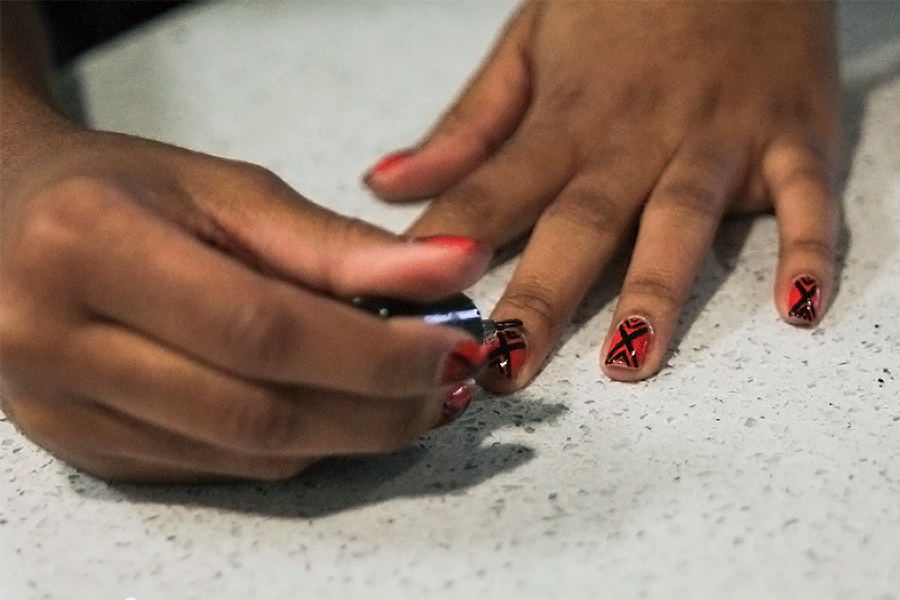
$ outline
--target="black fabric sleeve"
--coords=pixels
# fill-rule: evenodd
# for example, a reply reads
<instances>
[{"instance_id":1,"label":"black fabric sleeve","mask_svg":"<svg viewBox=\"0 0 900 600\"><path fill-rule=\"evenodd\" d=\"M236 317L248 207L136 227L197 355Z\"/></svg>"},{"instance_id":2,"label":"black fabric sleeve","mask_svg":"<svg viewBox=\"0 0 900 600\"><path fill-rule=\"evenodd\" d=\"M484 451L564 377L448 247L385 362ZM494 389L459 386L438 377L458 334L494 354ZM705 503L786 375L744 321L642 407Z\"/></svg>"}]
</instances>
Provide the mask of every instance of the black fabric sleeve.
<instances>
[{"instance_id":1,"label":"black fabric sleeve","mask_svg":"<svg viewBox=\"0 0 900 600\"><path fill-rule=\"evenodd\" d=\"M52 48L52 55L56 66L63 66L80 53L144 22L176 6L184 4L187 0L58 0L54 1L43 0L38 3L40 11L46 25Z\"/></svg>"}]
</instances>

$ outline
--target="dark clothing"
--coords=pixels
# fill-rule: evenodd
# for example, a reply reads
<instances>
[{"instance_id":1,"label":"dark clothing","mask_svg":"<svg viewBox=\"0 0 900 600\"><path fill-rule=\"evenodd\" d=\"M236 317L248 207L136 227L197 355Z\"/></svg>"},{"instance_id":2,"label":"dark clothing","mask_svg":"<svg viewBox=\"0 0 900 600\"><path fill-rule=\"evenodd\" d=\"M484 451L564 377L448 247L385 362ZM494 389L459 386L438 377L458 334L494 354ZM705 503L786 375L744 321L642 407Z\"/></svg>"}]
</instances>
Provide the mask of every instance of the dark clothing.
<instances>
[{"instance_id":1,"label":"dark clothing","mask_svg":"<svg viewBox=\"0 0 900 600\"><path fill-rule=\"evenodd\" d=\"M63 66L84 51L140 24L159 14L187 1L185 0L169 0L165 1L149 0L140 1L130 0L58 0L54 1L42 0L38 4L48 32L54 61L58 66Z\"/></svg>"}]
</instances>

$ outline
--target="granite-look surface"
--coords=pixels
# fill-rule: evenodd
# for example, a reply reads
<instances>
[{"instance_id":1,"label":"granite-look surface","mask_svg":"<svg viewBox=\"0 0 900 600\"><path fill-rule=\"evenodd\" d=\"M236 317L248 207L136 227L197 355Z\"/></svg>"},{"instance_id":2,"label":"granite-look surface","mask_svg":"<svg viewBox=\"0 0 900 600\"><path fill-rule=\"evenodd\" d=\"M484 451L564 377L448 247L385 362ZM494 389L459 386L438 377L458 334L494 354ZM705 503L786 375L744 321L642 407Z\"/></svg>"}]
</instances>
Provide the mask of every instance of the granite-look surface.
<instances>
[{"instance_id":1,"label":"granite-look surface","mask_svg":"<svg viewBox=\"0 0 900 600\"><path fill-rule=\"evenodd\" d=\"M897 4L844 6L844 50L848 88L847 130L855 135L844 194L846 230L840 292L821 326L811 332L782 324L770 299L777 231L771 216L731 222L719 237L687 307L666 367L653 380L633 385L609 382L599 373L597 349L608 326L620 266L588 302L552 362L528 390L504 399L480 396L461 420L394 456L332 463L305 477L281 484L167 488L107 485L64 466L20 436L6 420L0 421L0 597L4 600L136 600L345 598L900 599L900 84L900 18ZM414 141L464 82L513 4L509 3L299 2L293 3L208 4L187 8L88 56L80 65L87 108L100 127L140 134L266 165L311 198L400 231L416 212L378 206L357 184L360 172L382 153ZM498 297L512 269L507 263L471 290L486 310Z\"/></svg>"}]
</instances>

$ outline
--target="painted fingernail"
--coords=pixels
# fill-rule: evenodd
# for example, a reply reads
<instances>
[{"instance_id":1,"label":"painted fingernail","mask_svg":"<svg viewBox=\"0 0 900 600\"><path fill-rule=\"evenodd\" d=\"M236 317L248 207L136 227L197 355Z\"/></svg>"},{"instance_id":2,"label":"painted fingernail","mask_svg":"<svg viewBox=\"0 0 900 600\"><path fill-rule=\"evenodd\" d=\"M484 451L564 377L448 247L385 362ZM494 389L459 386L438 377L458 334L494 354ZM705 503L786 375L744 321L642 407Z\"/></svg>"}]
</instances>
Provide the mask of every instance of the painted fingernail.
<instances>
[{"instance_id":1,"label":"painted fingernail","mask_svg":"<svg viewBox=\"0 0 900 600\"><path fill-rule=\"evenodd\" d=\"M407 159L412 155L412 151L401 151L390 155L383 158L370 168L364 179L367 180L374 175L380 175L389 171Z\"/></svg>"},{"instance_id":2,"label":"painted fingernail","mask_svg":"<svg viewBox=\"0 0 900 600\"><path fill-rule=\"evenodd\" d=\"M517 376L527 357L528 348L522 320L513 319L493 323L495 330L492 336L485 342L486 363L488 367L508 380L512 380Z\"/></svg>"},{"instance_id":3,"label":"painted fingernail","mask_svg":"<svg viewBox=\"0 0 900 600\"><path fill-rule=\"evenodd\" d=\"M479 370L484 361L484 356L481 345L474 341L465 341L460 344L447 356L442 373L442 383L446 384L464 381L475 376Z\"/></svg>"},{"instance_id":4,"label":"painted fingernail","mask_svg":"<svg viewBox=\"0 0 900 600\"><path fill-rule=\"evenodd\" d=\"M465 384L451 391L445 396L445 400L442 406L442 414L438 426L442 426L458 418L464 412L471 402L471 391L469 385Z\"/></svg>"},{"instance_id":5,"label":"painted fingernail","mask_svg":"<svg viewBox=\"0 0 900 600\"><path fill-rule=\"evenodd\" d=\"M418 243L439 246L451 247L459 249L466 252L470 252L481 248L481 243L474 239L465 236L443 235L434 235L415 238L411 241Z\"/></svg>"},{"instance_id":6,"label":"painted fingernail","mask_svg":"<svg viewBox=\"0 0 900 600\"><path fill-rule=\"evenodd\" d=\"M622 321L618 326L610 344L609 350L605 360L605 365L613 365L637 370L643 366L652 341L653 331L647 321L641 317L633 316Z\"/></svg>"},{"instance_id":7,"label":"painted fingernail","mask_svg":"<svg viewBox=\"0 0 900 600\"><path fill-rule=\"evenodd\" d=\"M790 307L788 314L790 318L795 319L798 324L810 324L816 321L820 305L821 297L820 289L817 280L813 277L805 275L801 275L795 279L790 289L788 302Z\"/></svg>"}]
</instances>

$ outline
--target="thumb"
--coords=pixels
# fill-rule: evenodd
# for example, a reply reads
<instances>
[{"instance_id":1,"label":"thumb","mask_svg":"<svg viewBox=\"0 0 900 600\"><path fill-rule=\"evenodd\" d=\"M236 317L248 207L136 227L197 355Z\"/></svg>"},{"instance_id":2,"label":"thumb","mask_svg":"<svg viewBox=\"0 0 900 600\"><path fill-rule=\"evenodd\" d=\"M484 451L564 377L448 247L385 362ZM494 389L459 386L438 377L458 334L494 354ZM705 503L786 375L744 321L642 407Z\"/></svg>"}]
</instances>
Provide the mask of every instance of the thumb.
<instances>
[{"instance_id":1,"label":"thumb","mask_svg":"<svg viewBox=\"0 0 900 600\"><path fill-rule=\"evenodd\" d=\"M539 3L527 2L512 19L490 55L472 80L427 136L416 148L387 156L370 169L362 180L381 199L388 202L402 202L418 200L438 195L456 183L480 164L515 131L529 105L531 86L527 56L533 23L538 14Z\"/></svg>"},{"instance_id":2,"label":"thumb","mask_svg":"<svg viewBox=\"0 0 900 600\"><path fill-rule=\"evenodd\" d=\"M273 174L258 167L243 166L240 186L231 182L196 198L205 217L204 221L213 223L215 242L262 269L307 287L340 297L371 295L422 301L436 300L474 284L484 273L491 255L489 249L475 240L453 236L440 236L416 239L403 238L360 220L343 216L309 201Z\"/></svg>"}]
</instances>

